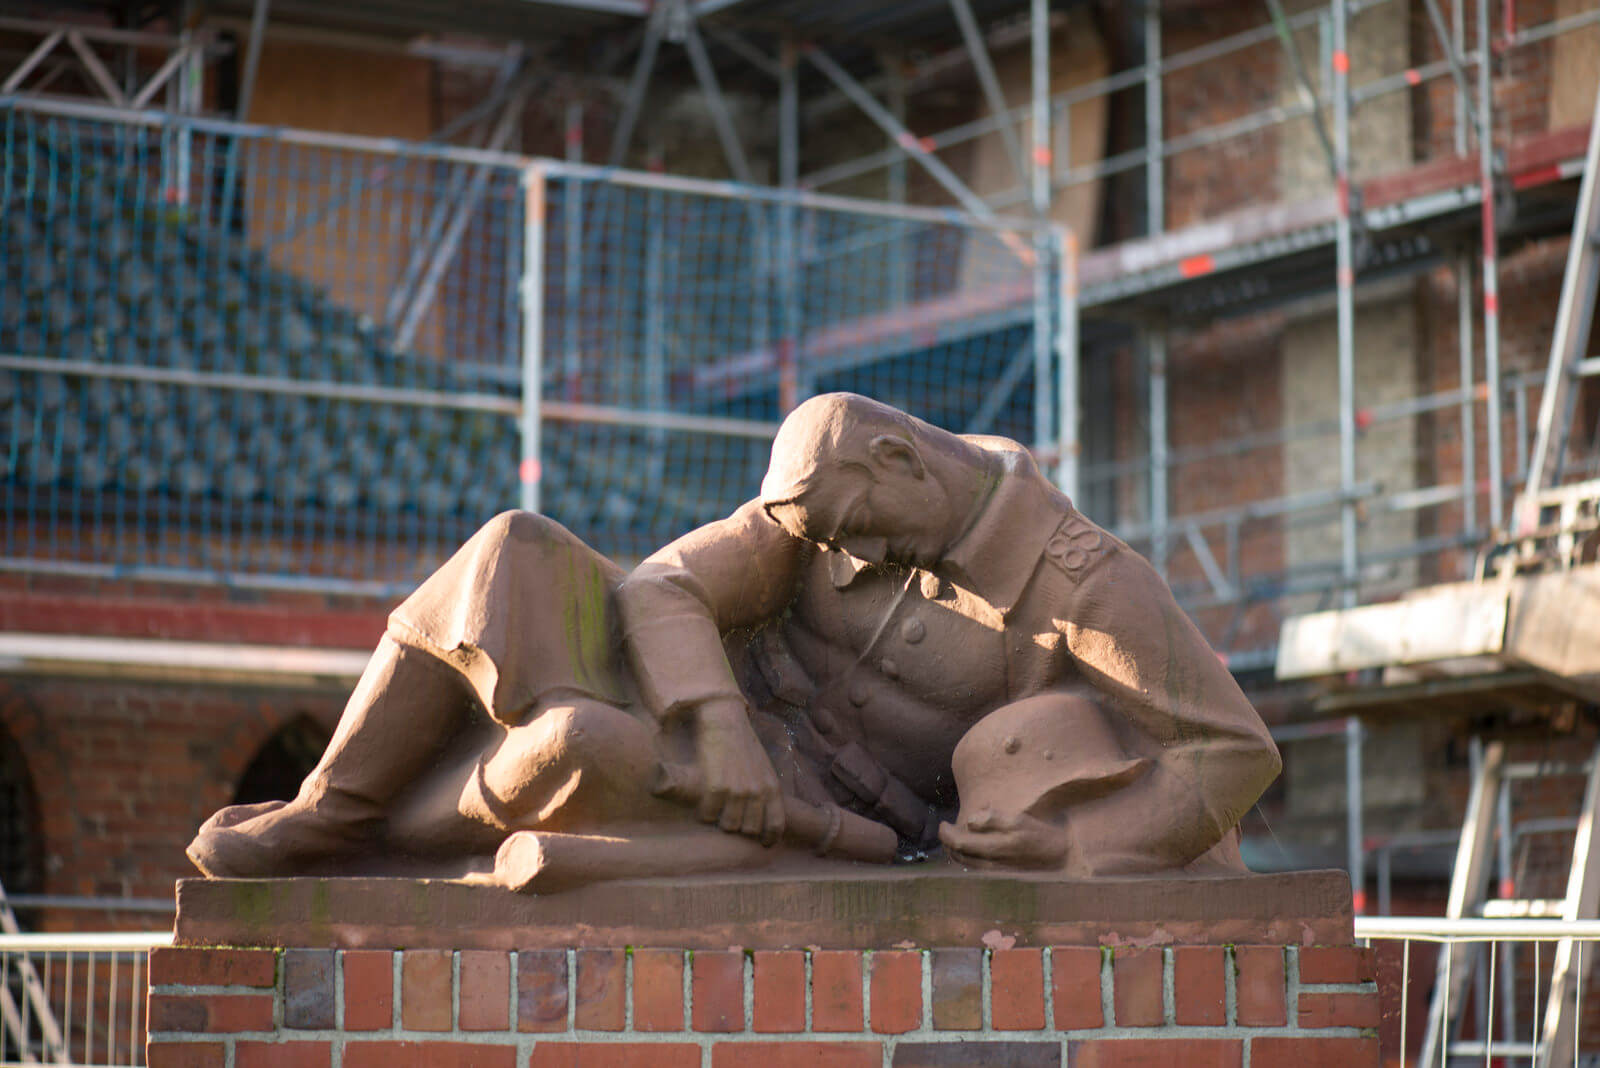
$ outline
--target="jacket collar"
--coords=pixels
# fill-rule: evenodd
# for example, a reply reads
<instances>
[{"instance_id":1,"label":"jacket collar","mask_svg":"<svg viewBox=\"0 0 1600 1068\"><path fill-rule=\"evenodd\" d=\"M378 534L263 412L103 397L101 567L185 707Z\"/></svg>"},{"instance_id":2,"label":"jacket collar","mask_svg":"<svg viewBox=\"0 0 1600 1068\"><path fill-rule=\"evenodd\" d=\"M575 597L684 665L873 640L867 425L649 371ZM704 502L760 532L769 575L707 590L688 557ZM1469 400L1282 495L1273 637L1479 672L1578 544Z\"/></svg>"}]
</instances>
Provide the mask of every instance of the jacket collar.
<instances>
[{"instance_id":1,"label":"jacket collar","mask_svg":"<svg viewBox=\"0 0 1600 1068\"><path fill-rule=\"evenodd\" d=\"M998 462L999 477L987 501L982 506L974 522L947 551L935 570L981 597L1007 616L1018 604L1048 542L1065 517L1068 501L1044 478L1030 454L1018 443L998 437L972 436L965 439L991 453Z\"/></svg>"}]
</instances>

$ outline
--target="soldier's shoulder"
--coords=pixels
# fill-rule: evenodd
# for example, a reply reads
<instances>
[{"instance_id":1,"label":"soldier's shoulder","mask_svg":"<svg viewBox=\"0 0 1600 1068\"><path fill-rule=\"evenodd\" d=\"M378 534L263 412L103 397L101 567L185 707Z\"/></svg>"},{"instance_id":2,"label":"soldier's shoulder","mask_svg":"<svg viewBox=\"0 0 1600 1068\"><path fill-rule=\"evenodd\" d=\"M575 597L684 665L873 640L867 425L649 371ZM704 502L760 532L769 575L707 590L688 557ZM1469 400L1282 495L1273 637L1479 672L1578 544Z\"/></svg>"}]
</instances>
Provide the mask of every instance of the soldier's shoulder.
<instances>
[{"instance_id":1,"label":"soldier's shoulder","mask_svg":"<svg viewBox=\"0 0 1600 1068\"><path fill-rule=\"evenodd\" d=\"M1063 508L1063 517L1046 543L1044 554L1046 559L1070 577L1079 578L1118 544L1114 537L1086 517L1074 507L1068 505Z\"/></svg>"}]
</instances>

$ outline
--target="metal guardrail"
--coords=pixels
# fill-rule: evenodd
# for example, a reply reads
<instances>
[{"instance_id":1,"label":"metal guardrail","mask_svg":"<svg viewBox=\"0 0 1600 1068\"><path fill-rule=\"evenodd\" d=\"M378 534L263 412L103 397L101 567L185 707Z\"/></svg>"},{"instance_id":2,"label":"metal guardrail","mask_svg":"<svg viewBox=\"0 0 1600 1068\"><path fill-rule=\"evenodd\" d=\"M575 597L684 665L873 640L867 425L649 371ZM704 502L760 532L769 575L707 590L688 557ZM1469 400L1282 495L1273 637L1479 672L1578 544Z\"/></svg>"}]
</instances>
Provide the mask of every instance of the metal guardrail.
<instances>
[{"instance_id":1,"label":"metal guardrail","mask_svg":"<svg viewBox=\"0 0 1600 1068\"><path fill-rule=\"evenodd\" d=\"M1417 1049L1435 1048L1443 1065L1531 1063L1544 1068L1558 1063L1586 1064L1600 1054L1600 1022L1585 1019L1586 974L1600 957L1600 920L1517 918L1357 917L1354 924L1356 940L1379 950L1378 981L1384 1014L1385 1063L1414 1064ZM1461 953L1469 954L1474 979L1454 1034L1424 1034L1432 1022L1425 1008L1412 1013L1413 1001L1425 1006L1427 990L1417 998L1413 984L1419 981L1431 988L1442 961L1446 964ZM1552 1035L1545 1003L1553 969L1571 968L1577 980L1569 985L1576 1003L1566 1018L1577 1021L1577 1034ZM1453 1016L1447 1003L1437 1025L1441 1030Z\"/></svg>"},{"instance_id":2,"label":"metal guardrail","mask_svg":"<svg viewBox=\"0 0 1600 1068\"><path fill-rule=\"evenodd\" d=\"M171 944L171 932L0 933L0 1068L43 1063L94 1066L136 1066L145 1064L145 1005L148 986L148 954L150 949Z\"/></svg>"}]
</instances>

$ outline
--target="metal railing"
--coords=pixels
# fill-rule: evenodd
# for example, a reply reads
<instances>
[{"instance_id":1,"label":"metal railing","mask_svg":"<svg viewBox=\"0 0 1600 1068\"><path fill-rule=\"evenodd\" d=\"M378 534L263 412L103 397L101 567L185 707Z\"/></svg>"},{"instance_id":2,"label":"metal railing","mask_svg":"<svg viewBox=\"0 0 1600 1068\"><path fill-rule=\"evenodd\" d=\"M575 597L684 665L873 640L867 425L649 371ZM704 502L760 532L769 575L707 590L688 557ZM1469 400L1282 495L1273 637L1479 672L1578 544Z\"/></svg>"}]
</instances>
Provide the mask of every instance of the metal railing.
<instances>
[{"instance_id":1,"label":"metal railing","mask_svg":"<svg viewBox=\"0 0 1600 1068\"><path fill-rule=\"evenodd\" d=\"M1547 1068L1560 1064L1590 1064L1600 1055L1600 1018L1586 994L1590 972L1600 956L1600 922L1551 919L1449 919L1433 917L1355 917L1355 939L1377 950L1377 985L1382 1007L1381 1033L1385 1062L1420 1066L1419 1050L1436 1050L1433 1065L1532 1063ZM1430 1020L1429 1001L1441 965L1459 957L1469 953L1474 977L1464 1001ZM1577 1021L1577 1035L1569 1028L1557 1035L1549 1025L1547 999L1553 968L1570 968L1575 981L1567 985L1575 1000L1565 1018Z\"/></svg>"},{"instance_id":2,"label":"metal railing","mask_svg":"<svg viewBox=\"0 0 1600 1068\"><path fill-rule=\"evenodd\" d=\"M855 388L954 429L1004 433L1035 445L1070 484L1077 454L1057 444L1077 408L1071 241L1054 225L593 167L491 152L266 127L78 103L0 96L0 191L8 207L0 224L0 530L0 567L388 593L409 589L493 513L518 504L551 514L601 551L629 560L735 507L755 491L779 417L811 391Z\"/></svg>"},{"instance_id":3,"label":"metal railing","mask_svg":"<svg viewBox=\"0 0 1600 1068\"><path fill-rule=\"evenodd\" d=\"M114 933L0 934L0 1066L47 1064L128 1066L145 1064L145 1009L148 985L148 956L150 949L171 944L171 932L118 932Z\"/></svg>"}]
</instances>

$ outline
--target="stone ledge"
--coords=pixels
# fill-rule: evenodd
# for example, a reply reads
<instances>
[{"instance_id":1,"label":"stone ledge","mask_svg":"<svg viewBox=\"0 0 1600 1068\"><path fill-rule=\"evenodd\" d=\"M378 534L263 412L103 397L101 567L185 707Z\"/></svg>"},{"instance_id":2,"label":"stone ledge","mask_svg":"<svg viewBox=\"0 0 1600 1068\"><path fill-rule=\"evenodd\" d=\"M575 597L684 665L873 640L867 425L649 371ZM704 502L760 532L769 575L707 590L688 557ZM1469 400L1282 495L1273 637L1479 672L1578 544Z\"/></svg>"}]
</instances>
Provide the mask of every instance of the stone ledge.
<instances>
[{"instance_id":1,"label":"stone ledge","mask_svg":"<svg viewBox=\"0 0 1600 1068\"><path fill-rule=\"evenodd\" d=\"M618 881L551 895L524 895L463 881L383 878L317 878L179 881L175 944L280 947L489 949L654 946L706 949L841 948L1193 945L1219 944L1348 945L1353 941L1349 881L1342 870L1206 877L1067 880L1052 877L970 872L939 864L922 873L853 870L816 875L776 873L676 880Z\"/></svg>"}]
</instances>

